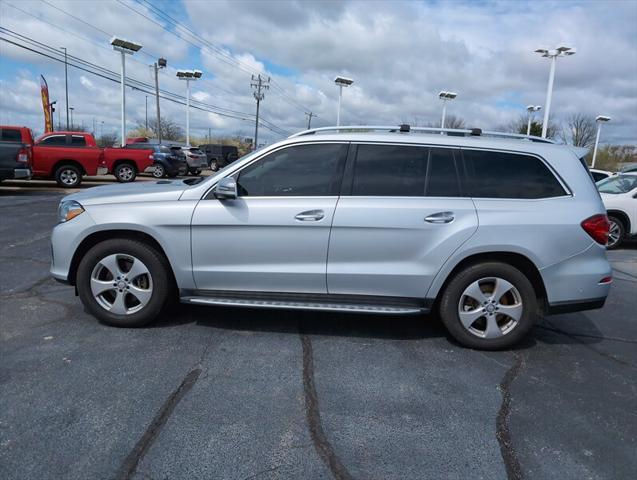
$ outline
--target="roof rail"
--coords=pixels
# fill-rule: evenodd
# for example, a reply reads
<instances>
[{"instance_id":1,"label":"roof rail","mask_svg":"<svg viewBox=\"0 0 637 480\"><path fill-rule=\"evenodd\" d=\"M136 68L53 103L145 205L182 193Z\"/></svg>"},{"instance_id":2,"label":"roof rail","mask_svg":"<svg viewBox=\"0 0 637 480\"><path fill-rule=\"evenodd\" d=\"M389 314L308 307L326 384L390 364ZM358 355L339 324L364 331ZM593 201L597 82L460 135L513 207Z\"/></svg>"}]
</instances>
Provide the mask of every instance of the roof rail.
<instances>
[{"instance_id":1,"label":"roof rail","mask_svg":"<svg viewBox=\"0 0 637 480\"><path fill-rule=\"evenodd\" d=\"M432 127L410 127L409 125L391 126L377 126L360 125L356 126L337 126L323 127L306 130L294 134L287 138L292 138L324 132L368 132L377 131L395 133L408 133L412 132L445 134L449 136L484 136L500 138L511 138L525 140L542 143L555 143L554 141L544 138L520 134L492 131L483 131L477 128L469 129L456 129Z\"/></svg>"}]
</instances>

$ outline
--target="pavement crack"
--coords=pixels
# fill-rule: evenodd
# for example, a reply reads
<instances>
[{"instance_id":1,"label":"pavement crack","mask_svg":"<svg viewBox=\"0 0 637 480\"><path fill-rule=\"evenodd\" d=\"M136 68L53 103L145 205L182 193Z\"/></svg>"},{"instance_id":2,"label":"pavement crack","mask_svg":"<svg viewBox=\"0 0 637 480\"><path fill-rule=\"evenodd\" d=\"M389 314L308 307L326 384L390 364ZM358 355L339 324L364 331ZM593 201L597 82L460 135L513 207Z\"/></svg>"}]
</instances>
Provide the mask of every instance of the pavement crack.
<instances>
[{"instance_id":1,"label":"pavement crack","mask_svg":"<svg viewBox=\"0 0 637 480\"><path fill-rule=\"evenodd\" d=\"M519 480L523 478L520 464L513 446L509 424L509 420L511 412L511 404L512 400L511 387L516 378L517 378L525 363L524 358L522 354L516 353L514 363L505 374L499 386L502 396L502 402L496 420L496 437L500 446L501 455L505 466L508 480Z\"/></svg>"},{"instance_id":2,"label":"pavement crack","mask_svg":"<svg viewBox=\"0 0 637 480\"><path fill-rule=\"evenodd\" d=\"M176 407L185 395L190 391L197 381L202 371L200 368L195 368L188 373L175 391L169 396L146 429L142 436L125 459L120 468L118 473L115 478L118 480L129 480L135 473L138 465L150 448L167 422Z\"/></svg>"},{"instance_id":3,"label":"pavement crack","mask_svg":"<svg viewBox=\"0 0 637 480\"><path fill-rule=\"evenodd\" d=\"M334 450L326 436L321 423L319 404L314 379L313 349L311 340L308 335L301 333L300 337L301 339L303 358L303 384L305 401L306 419L313 444L319 456L329 469L333 476L337 480L348 480L353 478L334 451Z\"/></svg>"}]
</instances>

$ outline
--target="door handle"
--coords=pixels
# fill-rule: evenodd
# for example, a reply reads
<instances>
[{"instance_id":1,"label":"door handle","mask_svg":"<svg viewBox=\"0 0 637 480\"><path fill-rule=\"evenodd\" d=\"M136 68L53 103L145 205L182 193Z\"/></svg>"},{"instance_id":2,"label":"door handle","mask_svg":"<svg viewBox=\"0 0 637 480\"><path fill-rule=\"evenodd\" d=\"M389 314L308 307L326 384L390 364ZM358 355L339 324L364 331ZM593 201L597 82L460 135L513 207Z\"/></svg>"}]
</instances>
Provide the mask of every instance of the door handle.
<instances>
[{"instance_id":1,"label":"door handle","mask_svg":"<svg viewBox=\"0 0 637 480\"><path fill-rule=\"evenodd\" d=\"M319 221L323 219L325 215L322 210L311 210L305 211L300 213L295 216L295 219L301 221Z\"/></svg>"},{"instance_id":2,"label":"door handle","mask_svg":"<svg viewBox=\"0 0 637 480\"><path fill-rule=\"evenodd\" d=\"M429 223L441 224L445 223L449 223L453 221L455 217L454 212L446 211L444 212L440 212L427 216L424 220Z\"/></svg>"}]
</instances>

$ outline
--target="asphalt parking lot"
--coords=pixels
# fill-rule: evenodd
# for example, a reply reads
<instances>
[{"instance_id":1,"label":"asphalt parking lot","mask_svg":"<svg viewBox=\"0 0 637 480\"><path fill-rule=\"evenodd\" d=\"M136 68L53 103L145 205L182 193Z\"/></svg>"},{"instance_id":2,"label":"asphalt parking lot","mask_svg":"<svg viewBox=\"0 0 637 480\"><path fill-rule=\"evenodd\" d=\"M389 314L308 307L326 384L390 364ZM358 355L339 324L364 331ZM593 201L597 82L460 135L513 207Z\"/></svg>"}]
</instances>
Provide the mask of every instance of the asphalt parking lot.
<instances>
[{"instance_id":1,"label":"asphalt parking lot","mask_svg":"<svg viewBox=\"0 0 637 480\"><path fill-rule=\"evenodd\" d=\"M451 342L435 316L403 318L177 306L151 328L119 329L103 326L84 311L72 288L61 285L49 278L49 237L62 191L45 182L25 184L11 182L0 185L0 302L0 479L175 479L180 478L233 479L365 479L636 478L637 465L637 242L608 254L615 270L611 294L603 310L548 317L536 326L530 339L515 351L485 353L464 349Z\"/></svg>"}]
</instances>

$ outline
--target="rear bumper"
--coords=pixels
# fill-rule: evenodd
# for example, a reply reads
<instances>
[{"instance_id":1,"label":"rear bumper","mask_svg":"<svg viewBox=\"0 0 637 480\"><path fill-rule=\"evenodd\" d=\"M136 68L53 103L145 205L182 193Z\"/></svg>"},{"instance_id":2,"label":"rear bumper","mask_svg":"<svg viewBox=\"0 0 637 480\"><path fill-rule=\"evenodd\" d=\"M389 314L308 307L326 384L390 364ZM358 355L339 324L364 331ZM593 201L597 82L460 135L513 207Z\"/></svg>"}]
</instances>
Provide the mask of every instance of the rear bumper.
<instances>
[{"instance_id":1,"label":"rear bumper","mask_svg":"<svg viewBox=\"0 0 637 480\"><path fill-rule=\"evenodd\" d=\"M31 169L27 168L17 168L13 170L13 178L18 179L29 179L32 177L32 173Z\"/></svg>"},{"instance_id":2,"label":"rear bumper","mask_svg":"<svg viewBox=\"0 0 637 480\"><path fill-rule=\"evenodd\" d=\"M600 298L560 302L549 304L545 313L548 315L562 314L582 311L599 309L603 307L607 297L602 297Z\"/></svg>"}]
</instances>

